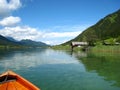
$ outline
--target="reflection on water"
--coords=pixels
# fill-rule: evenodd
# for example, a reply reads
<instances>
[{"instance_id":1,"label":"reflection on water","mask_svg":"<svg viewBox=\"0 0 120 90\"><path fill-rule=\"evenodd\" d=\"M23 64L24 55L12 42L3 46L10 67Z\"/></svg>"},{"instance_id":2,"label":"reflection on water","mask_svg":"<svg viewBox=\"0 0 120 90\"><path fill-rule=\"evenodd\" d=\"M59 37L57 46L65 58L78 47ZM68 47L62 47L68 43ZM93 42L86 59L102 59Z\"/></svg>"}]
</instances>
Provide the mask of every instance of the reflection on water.
<instances>
[{"instance_id":1,"label":"reflection on water","mask_svg":"<svg viewBox=\"0 0 120 90\"><path fill-rule=\"evenodd\" d=\"M97 52L99 53L88 53L87 57L82 58L78 57L82 62L85 66L86 70L90 72L97 72L99 76L103 76L104 78L104 80L111 82L112 82L112 85L120 87L120 57L119 53L112 53L112 55L109 51L109 53L103 53Z\"/></svg>"},{"instance_id":2,"label":"reflection on water","mask_svg":"<svg viewBox=\"0 0 120 90\"><path fill-rule=\"evenodd\" d=\"M8 69L22 69L26 68L35 67L39 65L50 64L67 64L74 63L78 63L78 61L76 61L72 58L68 56L70 55L66 55L65 52L57 53L55 52L58 52L50 49L48 50L49 49L45 50L47 49L41 49L39 50L30 50L14 51L5 51L1 52L0 59L0 67L7 70ZM61 57L60 55L61 53Z\"/></svg>"},{"instance_id":3,"label":"reflection on water","mask_svg":"<svg viewBox=\"0 0 120 90\"><path fill-rule=\"evenodd\" d=\"M11 69L19 74L23 76L30 81L35 84L43 90L120 90L120 78L119 80L120 74L119 66L120 64L120 56L115 54L115 55L104 54L88 53L79 52L75 53L74 54L73 52L71 57L71 52L67 51L57 51L49 49L40 49L36 50L12 50L14 51L9 50L5 51L6 50L0 51L0 72L3 72L7 70L7 69Z\"/></svg>"}]
</instances>

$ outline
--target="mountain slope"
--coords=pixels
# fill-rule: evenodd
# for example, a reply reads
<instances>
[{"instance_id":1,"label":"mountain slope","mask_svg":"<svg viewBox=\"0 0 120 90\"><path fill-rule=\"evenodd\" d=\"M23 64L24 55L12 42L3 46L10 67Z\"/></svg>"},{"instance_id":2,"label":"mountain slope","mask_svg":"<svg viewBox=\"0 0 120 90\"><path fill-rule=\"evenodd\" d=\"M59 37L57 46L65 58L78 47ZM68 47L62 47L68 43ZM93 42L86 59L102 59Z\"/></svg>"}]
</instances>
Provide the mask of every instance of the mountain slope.
<instances>
[{"instance_id":1,"label":"mountain slope","mask_svg":"<svg viewBox=\"0 0 120 90\"><path fill-rule=\"evenodd\" d=\"M116 38L120 36L120 10L118 10L118 11L111 14L102 19L97 23L94 25L90 27L84 31L74 39L65 43L66 44L70 44L71 41L80 41L95 42L101 40L103 40L111 38Z\"/></svg>"},{"instance_id":2,"label":"mountain slope","mask_svg":"<svg viewBox=\"0 0 120 90\"><path fill-rule=\"evenodd\" d=\"M0 45L16 45L18 43L16 43L12 41L11 41L5 37L1 35L0 36Z\"/></svg>"},{"instance_id":3,"label":"mountain slope","mask_svg":"<svg viewBox=\"0 0 120 90\"><path fill-rule=\"evenodd\" d=\"M38 42L30 40L24 40L18 41L11 37L5 37L1 35L0 36L0 45L7 46L7 45L16 46L22 46L35 47L44 47L49 46L47 44L40 42Z\"/></svg>"},{"instance_id":4,"label":"mountain slope","mask_svg":"<svg viewBox=\"0 0 120 90\"><path fill-rule=\"evenodd\" d=\"M12 37L4 37L11 41L16 42L20 42L16 40Z\"/></svg>"}]
</instances>

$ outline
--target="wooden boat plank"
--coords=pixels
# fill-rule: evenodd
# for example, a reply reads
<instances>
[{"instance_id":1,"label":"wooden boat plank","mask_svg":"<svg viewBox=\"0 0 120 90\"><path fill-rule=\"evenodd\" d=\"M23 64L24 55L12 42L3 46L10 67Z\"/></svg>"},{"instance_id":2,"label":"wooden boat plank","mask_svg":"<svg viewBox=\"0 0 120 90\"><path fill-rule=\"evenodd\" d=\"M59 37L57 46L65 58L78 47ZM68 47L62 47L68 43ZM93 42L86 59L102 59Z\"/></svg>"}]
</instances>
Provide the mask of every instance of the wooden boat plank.
<instances>
[{"instance_id":1,"label":"wooden boat plank","mask_svg":"<svg viewBox=\"0 0 120 90\"><path fill-rule=\"evenodd\" d=\"M14 84L17 89L18 90L30 90L19 83L18 82L14 82Z\"/></svg>"},{"instance_id":2,"label":"wooden boat plank","mask_svg":"<svg viewBox=\"0 0 120 90\"><path fill-rule=\"evenodd\" d=\"M13 82L8 82L7 85L7 90L16 90L18 88L15 87Z\"/></svg>"},{"instance_id":3,"label":"wooden boat plank","mask_svg":"<svg viewBox=\"0 0 120 90\"><path fill-rule=\"evenodd\" d=\"M7 84L6 82L5 84L1 84L0 86L0 90L6 90Z\"/></svg>"}]
</instances>

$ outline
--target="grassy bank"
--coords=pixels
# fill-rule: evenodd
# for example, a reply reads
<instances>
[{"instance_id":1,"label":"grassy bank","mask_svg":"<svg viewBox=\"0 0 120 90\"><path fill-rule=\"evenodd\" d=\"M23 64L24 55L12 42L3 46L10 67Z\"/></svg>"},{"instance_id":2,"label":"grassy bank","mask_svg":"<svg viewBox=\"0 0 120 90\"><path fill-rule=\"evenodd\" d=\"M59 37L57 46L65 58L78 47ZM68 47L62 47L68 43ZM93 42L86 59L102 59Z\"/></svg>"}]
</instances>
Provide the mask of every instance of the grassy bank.
<instances>
[{"instance_id":1,"label":"grassy bank","mask_svg":"<svg viewBox=\"0 0 120 90\"><path fill-rule=\"evenodd\" d=\"M67 50L71 51L72 50L70 45L55 45L57 46L53 46L50 48L57 50ZM73 49L74 53L76 51L81 51L82 49L82 47L74 47Z\"/></svg>"},{"instance_id":2,"label":"grassy bank","mask_svg":"<svg viewBox=\"0 0 120 90\"><path fill-rule=\"evenodd\" d=\"M102 46L97 46L90 48L90 51L95 52L113 52L120 53L120 45L118 46L108 46L100 45Z\"/></svg>"},{"instance_id":3,"label":"grassy bank","mask_svg":"<svg viewBox=\"0 0 120 90\"><path fill-rule=\"evenodd\" d=\"M64 46L66 45L55 45L57 46L53 46L50 48L57 50L71 50L71 47L68 45Z\"/></svg>"},{"instance_id":4,"label":"grassy bank","mask_svg":"<svg viewBox=\"0 0 120 90\"><path fill-rule=\"evenodd\" d=\"M115 45L111 46L99 45L98 46L90 47L91 48L87 51L94 52L113 52L120 53L120 45L116 46ZM64 46L66 45L56 45L58 46L53 46L50 48L57 50L71 50L71 46L69 45ZM84 47L74 47L73 51L82 51L82 48Z\"/></svg>"}]
</instances>

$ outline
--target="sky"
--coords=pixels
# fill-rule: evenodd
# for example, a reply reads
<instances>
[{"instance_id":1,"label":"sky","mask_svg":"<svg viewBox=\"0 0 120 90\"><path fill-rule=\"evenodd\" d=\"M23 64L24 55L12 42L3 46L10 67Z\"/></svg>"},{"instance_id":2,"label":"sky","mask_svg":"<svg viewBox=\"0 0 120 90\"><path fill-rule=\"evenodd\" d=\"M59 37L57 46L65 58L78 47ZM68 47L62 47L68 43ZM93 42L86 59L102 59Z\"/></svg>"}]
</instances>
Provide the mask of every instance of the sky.
<instances>
[{"instance_id":1,"label":"sky","mask_svg":"<svg viewBox=\"0 0 120 90\"><path fill-rule=\"evenodd\" d=\"M52 45L57 45L65 42L70 40L74 38L84 31L84 30L98 22L99 20L112 13L120 9L120 0L0 0L0 35L12 37L17 40L28 39L30 39L35 41L39 41Z\"/></svg>"}]
</instances>

